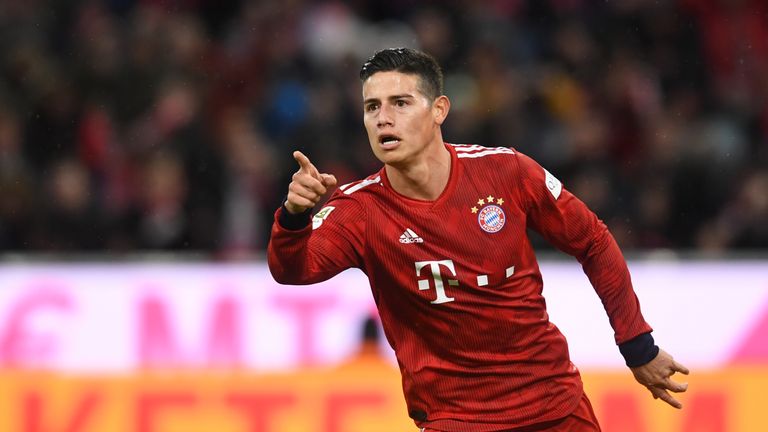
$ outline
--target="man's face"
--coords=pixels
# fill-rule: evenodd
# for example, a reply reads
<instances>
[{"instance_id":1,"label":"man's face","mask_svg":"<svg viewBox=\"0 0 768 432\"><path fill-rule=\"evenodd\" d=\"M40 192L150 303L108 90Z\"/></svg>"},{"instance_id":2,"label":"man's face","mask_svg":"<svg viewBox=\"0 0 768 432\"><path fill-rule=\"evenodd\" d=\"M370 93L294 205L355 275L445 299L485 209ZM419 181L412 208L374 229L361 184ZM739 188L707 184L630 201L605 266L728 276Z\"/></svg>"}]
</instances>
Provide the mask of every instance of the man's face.
<instances>
[{"instance_id":1,"label":"man's face","mask_svg":"<svg viewBox=\"0 0 768 432\"><path fill-rule=\"evenodd\" d=\"M442 120L433 108L433 104L418 88L419 79L417 75L387 71L374 73L363 84L364 122L371 147L376 157L386 164L399 165L410 163L431 142L438 137L439 126Z\"/></svg>"}]
</instances>

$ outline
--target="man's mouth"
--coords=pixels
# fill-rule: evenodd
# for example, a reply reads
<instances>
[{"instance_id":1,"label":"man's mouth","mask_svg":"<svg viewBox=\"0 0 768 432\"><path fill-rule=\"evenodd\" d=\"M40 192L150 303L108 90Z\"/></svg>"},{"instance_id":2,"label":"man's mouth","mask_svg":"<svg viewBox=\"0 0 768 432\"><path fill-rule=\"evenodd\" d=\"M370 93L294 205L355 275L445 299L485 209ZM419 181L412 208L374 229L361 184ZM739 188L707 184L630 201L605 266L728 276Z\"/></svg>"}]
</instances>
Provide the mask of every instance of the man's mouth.
<instances>
[{"instance_id":1,"label":"man's mouth","mask_svg":"<svg viewBox=\"0 0 768 432\"><path fill-rule=\"evenodd\" d=\"M381 135L379 138L379 142L382 146L387 147L395 146L397 144L402 140L398 137L399 136L387 134L385 135Z\"/></svg>"}]
</instances>

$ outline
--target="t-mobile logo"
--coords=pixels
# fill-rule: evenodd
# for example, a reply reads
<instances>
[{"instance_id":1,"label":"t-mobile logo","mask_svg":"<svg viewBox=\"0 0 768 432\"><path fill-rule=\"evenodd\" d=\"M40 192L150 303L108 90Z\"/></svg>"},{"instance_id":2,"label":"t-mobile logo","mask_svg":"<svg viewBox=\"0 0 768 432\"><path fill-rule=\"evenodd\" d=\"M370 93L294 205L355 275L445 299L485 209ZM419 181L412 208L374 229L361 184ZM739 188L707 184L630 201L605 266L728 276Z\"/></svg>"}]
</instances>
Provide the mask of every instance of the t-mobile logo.
<instances>
[{"instance_id":1,"label":"t-mobile logo","mask_svg":"<svg viewBox=\"0 0 768 432\"><path fill-rule=\"evenodd\" d=\"M442 260L440 261L424 261L416 262L415 266L417 278L421 276L421 271L424 267L429 266L431 271L437 296L435 300L430 302L433 304L439 304L454 301L454 298L446 296L445 287L441 276L440 267L443 266L449 270L453 276L456 276L454 265L452 260ZM429 279L420 279L418 282L418 289L423 291L424 290L430 290L430 283ZM454 279L448 279L447 281L450 286L458 286L458 280Z\"/></svg>"}]
</instances>

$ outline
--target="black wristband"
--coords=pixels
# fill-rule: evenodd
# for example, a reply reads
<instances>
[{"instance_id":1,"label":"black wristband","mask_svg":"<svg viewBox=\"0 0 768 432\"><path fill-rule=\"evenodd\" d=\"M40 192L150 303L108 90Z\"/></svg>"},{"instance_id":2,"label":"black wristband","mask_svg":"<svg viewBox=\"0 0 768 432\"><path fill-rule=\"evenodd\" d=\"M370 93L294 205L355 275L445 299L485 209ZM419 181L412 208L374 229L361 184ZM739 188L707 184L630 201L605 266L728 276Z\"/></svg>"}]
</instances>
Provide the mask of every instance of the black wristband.
<instances>
[{"instance_id":1,"label":"black wristband","mask_svg":"<svg viewBox=\"0 0 768 432\"><path fill-rule=\"evenodd\" d=\"M278 222L280 226L288 230L297 231L302 229L309 225L311 218L311 214L312 208L308 209L301 213L295 214L290 213L283 203L282 210L278 218Z\"/></svg>"},{"instance_id":2,"label":"black wristband","mask_svg":"<svg viewBox=\"0 0 768 432\"><path fill-rule=\"evenodd\" d=\"M650 333L644 333L619 345L619 349L628 367L637 367L646 364L652 360L658 355L659 347L655 345L654 340Z\"/></svg>"}]
</instances>

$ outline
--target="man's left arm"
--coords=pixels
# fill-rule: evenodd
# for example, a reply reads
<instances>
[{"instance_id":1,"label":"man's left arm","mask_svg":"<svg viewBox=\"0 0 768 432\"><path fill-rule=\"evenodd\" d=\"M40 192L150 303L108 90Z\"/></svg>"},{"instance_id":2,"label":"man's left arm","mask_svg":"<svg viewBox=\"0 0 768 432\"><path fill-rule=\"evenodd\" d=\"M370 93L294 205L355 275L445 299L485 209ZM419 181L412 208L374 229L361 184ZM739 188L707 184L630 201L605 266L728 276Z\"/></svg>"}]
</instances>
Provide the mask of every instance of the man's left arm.
<instances>
[{"instance_id":1,"label":"man's left arm","mask_svg":"<svg viewBox=\"0 0 768 432\"><path fill-rule=\"evenodd\" d=\"M520 189L527 204L528 224L549 242L564 252L577 258L601 300L615 334L615 340L626 363L638 381L649 389L655 398L659 398L677 408L683 407L669 392L684 392L688 384L674 382L669 378L676 372L687 374L688 370L676 361L667 353L657 347L651 334L652 329L643 318L638 300L633 288L626 262L615 240L603 222L582 202L563 187L559 180L527 156L517 153L521 182Z\"/></svg>"}]
</instances>

